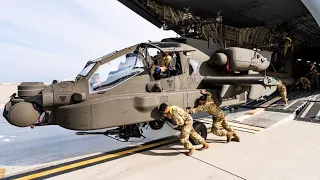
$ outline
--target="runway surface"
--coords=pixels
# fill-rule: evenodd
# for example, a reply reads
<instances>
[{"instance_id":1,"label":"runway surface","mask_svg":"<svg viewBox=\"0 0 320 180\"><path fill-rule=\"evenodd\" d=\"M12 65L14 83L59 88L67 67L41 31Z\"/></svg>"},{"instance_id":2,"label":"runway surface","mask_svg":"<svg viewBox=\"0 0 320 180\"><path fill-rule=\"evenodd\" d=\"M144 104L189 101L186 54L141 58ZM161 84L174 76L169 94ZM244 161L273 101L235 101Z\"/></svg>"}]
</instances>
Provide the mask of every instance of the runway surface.
<instances>
[{"instance_id":1,"label":"runway surface","mask_svg":"<svg viewBox=\"0 0 320 180\"><path fill-rule=\"evenodd\" d=\"M163 129L154 131L149 127L145 132L146 139L143 140L139 139L131 139L137 142L125 142L127 143L120 142L102 135L79 136L75 135L75 131L67 130L58 126L38 127L31 129L30 127L22 128L15 127L9 124L2 116L2 110L1 108L0 127L0 167L6 167L6 173L13 173L39 166L43 164L91 154L100 153L121 148L135 145L168 136L173 135L176 131L173 130L166 125Z\"/></svg>"},{"instance_id":2,"label":"runway surface","mask_svg":"<svg viewBox=\"0 0 320 180\"><path fill-rule=\"evenodd\" d=\"M310 139L310 135L318 136L320 132L318 124L314 124L290 120L279 124L267 130L254 134L243 132L238 132L241 138L241 143L234 142L226 143L224 137L218 137L208 133L207 142L211 144L209 149L201 152L197 150L191 158L183 154L187 151L179 143L175 143L139 152L137 149L155 145L155 141L151 144L138 147L131 149L114 152L109 152L101 155L93 156L69 163L65 163L37 170L29 173L22 173L12 177L19 180L30 179L56 179L60 180L65 179L111 179L120 180L129 179L133 180L148 179L162 180L163 179L199 179L208 180L212 179L235 180L268 180L272 179L283 180L289 179L294 180L308 179L309 180L318 180L320 176L318 172L319 160L320 141L316 139ZM128 155L117 158L121 154L126 154ZM92 165L85 166L88 163Z\"/></svg>"}]
</instances>

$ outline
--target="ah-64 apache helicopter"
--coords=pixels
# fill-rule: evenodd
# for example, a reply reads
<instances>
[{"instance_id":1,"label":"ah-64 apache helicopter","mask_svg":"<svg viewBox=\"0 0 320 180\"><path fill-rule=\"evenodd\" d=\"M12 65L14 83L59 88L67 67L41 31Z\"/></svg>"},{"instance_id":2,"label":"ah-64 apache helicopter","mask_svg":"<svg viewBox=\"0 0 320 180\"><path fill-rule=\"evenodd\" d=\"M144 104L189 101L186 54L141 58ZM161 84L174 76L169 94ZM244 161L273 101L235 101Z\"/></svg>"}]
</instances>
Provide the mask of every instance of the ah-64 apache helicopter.
<instances>
[{"instance_id":1,"label":"ah-64 apache helicopter","mask_svg":"<svg viewBox=\"0 0 320 180\"><path fill-rule=\"evenodd\" d=\"M278 81L265 75L265 71L269 66L272 55L270 51L258 51L235 47L224 48L212 42L182 37L178 38L168 38L158 42L141 43L107 55L87 63L83 70L78 74L74 81L63 81L47 85L37 82L24 82L19 85L17 94L12 95L10 100L5 106L3 115L10 124L20 127L26 127L34 124L38 126L57 125L70 130L87 131L114 127L118 127L104 132L80 132L76 134L92 134L117 135L119 139L126 141L131 137L142 137L141 125L149 124L153 130L163 128L164 122L158 111L158 106L163 102L185 108L194 107L200 94L198 89L206 89L214 95L215 102L221 106L240 104L247 101L247 96L252 100L275 91ZM152 77L151 68L154 64L151 56L166 52L173 58L167 71L160 74L162 79L156 80ZM206 138L207 130L203 123L195 121L194 126L196 131ZM42 114L44 117L40 123L35 122Z\"/></svg>"}]
</instances>

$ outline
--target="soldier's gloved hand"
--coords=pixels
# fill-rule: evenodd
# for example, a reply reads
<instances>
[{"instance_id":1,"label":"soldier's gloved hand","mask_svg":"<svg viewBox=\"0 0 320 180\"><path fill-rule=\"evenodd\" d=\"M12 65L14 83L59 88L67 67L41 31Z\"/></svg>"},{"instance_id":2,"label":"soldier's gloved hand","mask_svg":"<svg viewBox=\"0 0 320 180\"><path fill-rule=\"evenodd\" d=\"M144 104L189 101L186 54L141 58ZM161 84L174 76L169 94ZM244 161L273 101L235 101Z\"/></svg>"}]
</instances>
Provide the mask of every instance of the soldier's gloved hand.
<instances>
[{"instance_id":1,"label":"soldier's gloved hand","mask_svg":"<svg viewBox=\"0 0 320 180\"><path fill-rule=\"evenodd\" d=\"M160 73L161 71L161 69L158 65L155 69L156 74L157 73Z\"/></svg>"},{"instance_id":2,"label":"soldier's gloved hand","mask_svg":"<svg viewBox=\"0 0 320 180\"><path fill-rule=\"evenodd\" d=\"M185 121L185 125L191 125L193 123L190 121Z\"/></svg>"},{"instance_id":3,"label":"soldier's gloved hand","mask_svg":"<svg viewBox=\"0 0 320 180\"><path fill-rule=\"evenodd\" d=\"M200 93L203 94L205 93L205 90L201 89L200 88Z\"/></svg>"}]
</instances>

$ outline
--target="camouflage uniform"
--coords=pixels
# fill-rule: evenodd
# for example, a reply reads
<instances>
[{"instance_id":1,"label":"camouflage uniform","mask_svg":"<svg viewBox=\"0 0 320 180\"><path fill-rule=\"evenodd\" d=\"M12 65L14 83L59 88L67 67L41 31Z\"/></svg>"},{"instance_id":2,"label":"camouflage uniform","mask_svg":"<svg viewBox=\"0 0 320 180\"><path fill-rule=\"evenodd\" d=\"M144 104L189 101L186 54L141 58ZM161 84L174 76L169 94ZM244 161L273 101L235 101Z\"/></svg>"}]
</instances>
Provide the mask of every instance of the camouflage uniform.
<instances>
[{"instance_id":1,"label":"camouflage uniform","mask_svg":"<svg viewBox=\"0 0 320 180\"><path fill-rule=\"evenodd\" d=\"M185 148L189 150L193 148L193 145L190 143L189 138L189 137L200 143L204 145L206 144L205 140L195 131L192 125L193 124L193 120L192 117L181 108L176 106L171 106L170 111L169 111L172 117L172 119L175 123L181 127L181 134L179 139ZM188 120L191 123L189 124L185 124Z\"/></svg>"},{"instance_id":2,"label":"camouflage uniform","mask_svg":"<svg viewBox=\"0 0 320 180\"><path fill-rule=\"evenodd\" d=\"M212 99L212 94L210 92L206 92L203 94L207 96L206 97L207 102L214 102L213 97Z\"/></svg>"},{"instance_id":3,"label":"camouflage uniform","mask_svg":"<svg viewBox=\"0 0 320 180\"><path fill-rule=\"evenodd\" d=\"M311 83L309 79L305 77L302 77L298 79L297 84L301 83L304 90L305 89L310 89L311 87Z\"/></svg>"},{"instance_id":4,"label":"camouflage uniform","mask_svg":"<svg viewBox=\"0 0 320 180\"><path fill-rule=\"evenodd\" d=\"M291 38L289 37L285 37L284 46L284 56L286 56L287 52L287 51L290 47L292 52L293 50L293 42Z\"/></svg>"},{"instance_id":5,"label":"camouflage uniform","mask_svg":"<svg viewBox=\"0 0 320 180\"><path fill-rule=\"evenodd\" d=\"M287 97L286 99L287 92L286 87L280 79L276 79L278 80L280 84L277 86L278 92L279 92L281 97L286 105L287 103Z\"/></svg>"},{"instance_id":6,"label":"camouflage uniform","mask_svg":"<svg viewBox=\"0 0 320 180\"><path fill-rule=\"evenodd\" d=\"M214 134L218 136L227 136L227 139L228 143L231 139L232 134L233 135L238 138L238 137L235 131L228 125L225 114L218 106L214 104L212 97L212 94L209 92L204 93L207 95L207 103L203 104L205 105L200 105L196 108L190 109L189 113L207 112L208 114L212 115L212 119L213 119L211 131ZM221 125L228 133L223 132L225 131L219 130L219 129Z\"/></svg>"},{"instance_id":7,"label":"camouflage uniform","mask_svg":"<svg viewBox=\"0 0 320 180\"><path fill-rule=\"evenodd\" d=\"M170 65L172 57L169 55L168 55L164 57L163 56L159 54L156 58L156 62L152 68L151 73L152 73L155 80L159 80L160 78L160 73L162 70L163 73L163 70L160 69L162 68L160 67L164 67L168 68ZM164 70L164 72L165 71L167 70Z\"/></svg>"},{"instance_id":8,"label":"camouflage uniform","mask_svg":"<svg viewBox=\"0 0 320 180\"><path fill-rule=\"evenodd\" d=\"M310 70L311 76L311 80L313 87L319 88L320 87L319 78L318 72L318 68L313 64Z\"/></svg>"},{"instance_id":9,"label":"camouflage uniform","mask_svg":"<svg viewBox=\"0 0 320 180\"><path fill-rule=\"evenodd\" d=\"M169 67L171 60L172 59L170 55L164 57L162 56L158 56L157 59L157 64L158 66L162 66Z\"/></svg>"}]
</instances>

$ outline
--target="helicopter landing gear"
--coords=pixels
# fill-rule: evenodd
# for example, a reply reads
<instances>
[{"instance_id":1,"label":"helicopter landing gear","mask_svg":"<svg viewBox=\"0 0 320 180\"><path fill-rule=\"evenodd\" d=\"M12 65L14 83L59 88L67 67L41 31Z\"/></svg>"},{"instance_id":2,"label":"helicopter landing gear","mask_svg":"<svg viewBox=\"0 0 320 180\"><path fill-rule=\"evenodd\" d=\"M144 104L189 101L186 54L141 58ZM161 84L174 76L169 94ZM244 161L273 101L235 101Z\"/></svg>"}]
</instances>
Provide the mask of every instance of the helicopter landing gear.
<instances>
[{"instance_id":1,"label":"helicopter landing gear","mask_svg":"<svg viewBox=\"0 0 320 180\"><path fill-rule=\"evenodd\" d=\"M117 128L105 131L106 132L77 132L76 135L104 135L121 142L129 142L129 138L133 137L137 138L141 138L142 137L147 138L141 134L143 133L142 129L140 129L139 124L133 124L135 125L131 125L121 126ZM115 137L110 136L112 135L115 135Z\"/></svg>"},{"instance_id":2,"label":"helicopter landing gear","mask_svg":"<svg viewBox=\"0 0 320 180\"><path fill-rule=\"evenodd\" d=\"M208 135L207 129L204 123L197 121L193 123L193 127L196 132L203 138L206 140L207 138L207 133ZM194 145L199 145L200 143L195 141L191 138L189 138L189 141Z\"/></svg>"},{"instance_id":3,"label":"helicopter landing gear","mask_svg":"<svg viewBox=\"0 0 320 180\"><path fill-rule=\"evenodd\" d=\"M228 109L231 113L234 109L234 111L239 109L238 106L234 105L235 106L228 106Z\"/></svg>"},{"instance_id":4,"label":"helicopter landing gear","mask_svg":"<svg viewBox=\"0 0 320 180\"><path fill-rule=\"evenodd\" d=\"M165 121L158 120L154 120L154 121L149 122L149 124L151 128L151 129L156 130L157 130L161 129L164 125Z\"/></svg>"}]
</instances>

